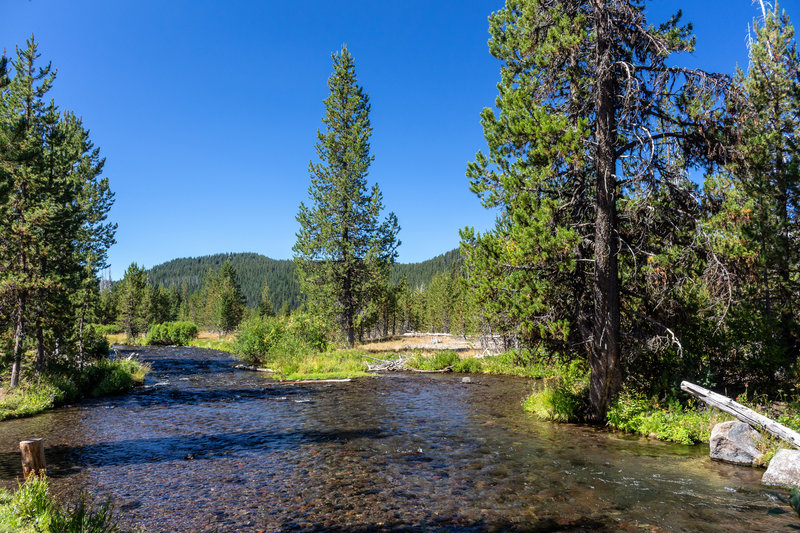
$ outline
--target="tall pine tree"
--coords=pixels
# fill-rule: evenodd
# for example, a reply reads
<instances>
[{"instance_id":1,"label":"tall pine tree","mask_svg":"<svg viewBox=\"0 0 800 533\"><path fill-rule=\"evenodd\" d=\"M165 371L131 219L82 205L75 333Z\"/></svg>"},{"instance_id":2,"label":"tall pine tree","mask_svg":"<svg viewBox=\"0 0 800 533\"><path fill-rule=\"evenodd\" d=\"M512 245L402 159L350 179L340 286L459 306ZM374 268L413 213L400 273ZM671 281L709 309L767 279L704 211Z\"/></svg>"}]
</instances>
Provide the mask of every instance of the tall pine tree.
<instances>
[{"instance_id":1,"label":"tall pine tree","mask_svg":"<svg viewBox=\"0 0 800 533\"><path fill-rule=\"evenodd\" d=\"M387 282L390 266L396 258L398 223L392 212L381 222L379 218L383 206L382 195L377 185L369 188L367 182L368 169L372 161L369 142L372 131L370 123L368 95L357 83L353 58L345 46L340 52L332 55L334 71L328 81L329 95L325 100L326 113L322 120L326 130L318 132L316 149L319 162L310 164L311 184L309 191L310 206L301 203L297 217L300 227L294 249L298 277L309 308L325 317L339 329L348 345L354 344L361 315L370 301Z\"/></svg>"},{"instance_id":2,"label":"tall pine tree","mask_svg":"<svg viewBox=\"0 0 800 533\"><path fill-rule=\"evenodd\" d=\"M800 135L800 66L794 29L787 14L777 5L770 10L762 3L762 22L754 22L754 38L750 45L750 62L747 72L739 71L734 81L737 88L729 99L729 112L736 122L737 138L731 154L731 163L715 183L719 213L713 223L717 224L717 234L738 238L731 247L729 239L717 248L736 277L732 323L738 344L749 346L750 357L744 362L750 371L748 380L760 376L772 382L779 375L788 375L800 355L800 311L798 307L800 255L800 156L798 142ZM737 222L735 227L718 227L723 223Z\"/></svg>"},{"instance_id":3,"label":"tall pine tree","mask_svg":"<svg viewBox=\"0 0 800 533\"><path fill-rule=\"evenodd\" d=\"M56 352L72 354L74 350L63 346L78 344L78 358L82 357L82 318L86 313L78 310L97 287L96 272L105 265L106 251L113 242L115 226L104 222L113 199L106 180L100 179L103 163L80 119L70 112L61 112L54 103L44 101L56 75L49 65L38 67L37 43L31 37L25 48L17 49L11 80L0 72L0 240L0 299L8 304L6 311L13 333L11 386L19 384L21 361L27 339L32 339L36 352L36 369L43 370L47 355Z\"/></svg>"},{"instance_id":4,"label":"tall pine tree","mask_svg":"<svg viewBox=\"0 0 800 533\"><path fill-rule=\"evenodd\" d=\"M674 332L659 313L671 320L680 314L679 306L663 304L675 296L668 272L661 294L654 294L647 279L652 270L647 259L671 247L682 248L698 207L684 167L707 155L704 123L717 116L707 108L725 85L719 78L667 65L670 53L692 49L693 41L677 16L657 27L649 26L644 15L644 2L632 0L507 0L505 8L490 17L490 50L502 63L496 114L489 108L481 116L490 153L479 153L467 172L472 188L487 207L500 207L496 230L479 236L467 229L461 234L476 293L489 309L489 316L497 326L514 328L523 343L547 342L563 353L584 351L591 367L589 418L601 421L622 383L622 353L635 353L655 336L674 338Z\"/></svg>"}]
</instances>

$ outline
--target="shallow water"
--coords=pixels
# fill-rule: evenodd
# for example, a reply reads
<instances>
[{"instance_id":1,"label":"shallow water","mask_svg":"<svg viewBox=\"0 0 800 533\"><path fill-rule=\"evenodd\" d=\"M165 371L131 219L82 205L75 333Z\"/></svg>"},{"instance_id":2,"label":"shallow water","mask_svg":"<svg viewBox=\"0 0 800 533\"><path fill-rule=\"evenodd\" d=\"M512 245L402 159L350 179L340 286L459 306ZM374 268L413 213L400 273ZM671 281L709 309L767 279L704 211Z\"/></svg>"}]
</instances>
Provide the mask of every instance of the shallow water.
<instances>
[{"instance_id":1,"label":"shallow water","mask_svg":"<svg viewBox=\"0 0 800 533\"><path fill-rule=\"evenodd\" d=\"M17 442L31 437L44 437L54 490L69 496L84 490L98 499L112 499L125 526L139 525L147 531L365 531L390 530L461 531L794 531L800 522L777 497L785 494L759 486L762 471L710 462L707 447L687 447L610 434L587 427L543 423L523 412L520 404L533 382L516 378L476 375L469 384L460 382L463 376L440 374L389 375L343 383L277 384L256 373L234 370L227 354L192 348L144 348L139 355L154 365L145 389L129 395L86 402L28 419L0 422L0 485L10 487L21 473Z\"/></svg>"}]
</instances>

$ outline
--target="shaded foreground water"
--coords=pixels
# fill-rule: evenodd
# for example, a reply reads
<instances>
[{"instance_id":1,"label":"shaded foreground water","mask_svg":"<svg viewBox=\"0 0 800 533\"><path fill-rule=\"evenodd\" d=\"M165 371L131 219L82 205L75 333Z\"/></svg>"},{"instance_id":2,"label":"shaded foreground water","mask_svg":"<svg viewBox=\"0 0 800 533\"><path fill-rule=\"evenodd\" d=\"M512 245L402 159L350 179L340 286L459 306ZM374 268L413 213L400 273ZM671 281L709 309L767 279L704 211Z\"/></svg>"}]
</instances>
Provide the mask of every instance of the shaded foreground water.
<instances>
[{"instance_id":1,"label":"shaded foreground water","mask_svg":"<svg viewBox=\"0 0 800 533\"><path fill-rule=\"evenodd\" d=\"M333 384L277 384L256 373L234 370L227 354L193 348L144 348L139 355L154 365L145 389L126 396L103 399L61 409L30 419L0 422L0 485L10 487L21 473L17 442L29 437L45 438L51 478L56 491L70 496L84 489L98 499L112 498L124 523L151 531L372 531L381 530L480 531L486 530L557 531L605 530L610 531L794 531L800 523L776 497L777 492L758 486L762 471L709 462L707 446L694 448L616 436L587 427L545 424L522 412L520 403L532 385L530 381L508 377L472 376L472 383L461 383L462 376L438 374L392 375Z\"/></svg>"}]
</instances>

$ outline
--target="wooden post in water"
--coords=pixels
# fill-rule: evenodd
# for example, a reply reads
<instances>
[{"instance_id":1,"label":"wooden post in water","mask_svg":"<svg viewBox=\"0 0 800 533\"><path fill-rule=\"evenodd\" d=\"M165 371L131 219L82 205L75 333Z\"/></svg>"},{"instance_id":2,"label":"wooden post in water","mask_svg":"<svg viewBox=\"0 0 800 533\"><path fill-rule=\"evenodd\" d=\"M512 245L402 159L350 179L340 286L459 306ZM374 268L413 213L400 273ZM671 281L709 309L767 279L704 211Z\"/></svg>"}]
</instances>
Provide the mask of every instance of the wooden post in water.
<instances>
[{"instance_id":1,"label":"wooden post in water","mask_svg":"<svg viewBox=\"0 0 800 533\"><path fill-rule=\"evenodd\" d=\"M46 465L43 441L40 437L35 439L21 441L19 445L22 457L23 478L27 480L32 475L46 474Z\"/></svg>"}]
</instances>

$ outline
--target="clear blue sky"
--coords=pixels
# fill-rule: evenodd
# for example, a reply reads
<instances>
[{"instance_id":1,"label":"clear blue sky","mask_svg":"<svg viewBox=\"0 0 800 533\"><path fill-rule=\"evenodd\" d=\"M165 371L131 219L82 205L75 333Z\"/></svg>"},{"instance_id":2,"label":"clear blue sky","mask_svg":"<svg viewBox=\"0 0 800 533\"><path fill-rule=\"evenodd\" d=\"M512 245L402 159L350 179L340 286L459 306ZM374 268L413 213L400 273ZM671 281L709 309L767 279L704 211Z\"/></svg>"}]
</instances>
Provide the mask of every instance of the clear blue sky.
<instances>
[{"instance_id":1,"label":"clear blue sky","mask_svg":"<svg viewBox=\"0 0 800 533\"><path fill-rule=\"evenodd\" d=\"M331 64L330 55L345 42L355 58L357 75L371 97L374 161L369 180L379 182L388 209L395 211L401 224L399 262L419 262L458 246L458 229L471 224L481 231L492 227L494 215L484 210L469 189L464 173L467 162L484 146L479 111L493 104L500 64L488 54L487 16L502 6L503 1L437 0L326 1L76 0L0 0L0 45L10 53L34 33L43 57L59 70L52 96L61 107L80 114L107 160L106 173L117 198L110 217L119 224L117 243L110 251L111 275L116 280L133 260L148 267L173 258L249 250L275 258L290 258L295 238L297 205L307 198L309 160L313 158ZM697 51L679 62L713 71L732 72L737 64L746 65L745 30L757 11L749 0L657 0L648 4L649 20L657 24L680 7L696 29ZM800 17L800 0L786 0L782 4L794 18Z\"/></svg>"}]
</instances>

